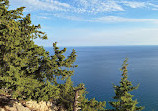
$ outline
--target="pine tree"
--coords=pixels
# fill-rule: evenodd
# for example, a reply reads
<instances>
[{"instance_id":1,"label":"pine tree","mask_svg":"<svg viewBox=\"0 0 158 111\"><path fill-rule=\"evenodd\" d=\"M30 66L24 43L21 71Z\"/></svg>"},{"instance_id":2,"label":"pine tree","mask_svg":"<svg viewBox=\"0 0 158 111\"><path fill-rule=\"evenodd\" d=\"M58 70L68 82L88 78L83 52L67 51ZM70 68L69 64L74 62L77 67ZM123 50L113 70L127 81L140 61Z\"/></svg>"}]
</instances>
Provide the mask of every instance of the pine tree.
<instances>
[{"instance_id":1,"label":"pine tree","mask_svg":"<svg viewBox=\"0 0 158 111\"><path fill-rule=\"evenodd\" d=\"M60 104L64 105L68 110L72 110L75 93L74 92L74 88L78 88L81 87L81 83L78 87L73 87L72 80L71 82L71 77L75 72L71 69L78 66L74 64L76 57L76 53L74 49L67 58L63 54L66 53L66 48L61 50L57 47L57 43L53 43L54 55L50 56L49 52L45 51L43 47L39 46L34 43L34 39L38 38L43 39L47 39L47 35L43 32L39 30L41 25L32 25L31 20L31 15L29 14L25 16L23 15L23 11L25 7L21 7L14 10L9 10L9 0L0 0L0 93L5 94L9 94L14 98L20 100L31 100L29 99L40 101L45 101L54 100ZM79 102L80 100L80 105L83 111L96 111L102 109L104 109L105 103L99 102L94 99L89 101L89 100L85 98L85 89L80 91L80 95ZM59 84L56 79L60 77L62 81L68 78L65 84Z\"/></svg>"},{"instance_id":2,"label":"pine tree","mask_svg":"<svg viewBox=\"0 0 158 111\"><path fill-rule=\"evenodd\" d=\"M43 32L39 30L41 25L32 25L31 21L30 14L23 16L23 9L26 7L21 7L14 10L8 10L9 6L9 0L0 0L0 87L1 91L4 91L11 95L14 98L19 99L23 99L48 100L53 97L58 97L60 88L59 90L56 79L57 77L61 77L63 80L69 76L73 75L74 70L73 72L72 68L77 66L73 64L76 59L76 53L74 49L71 54L67 58L63 55L66 51L65 47L62 51L56 46L57 42L53 44L54 51L54 55L50 56L49 52L45 51L43 47L36 45L33 40L37 38L47 39L47 35ZM52 93L49 93L51 89ZM42 95L46 93L48 95Z\"/></svg>"},{"instance_id":3,"label":"pine tree","mask_svg":"<svg viewBox=\"0 0 158 111\"><path fill-rule=\"evenodd\" d=\"M123 63L121 70L123 73L122 72L122 76L121 80L120 85L114 85L115 94L116 94L113 98L118 101L110 102L108 103L110 103L113 108L114 106L114 111L139 111L143 109L143 107L139 106L141 107L135 106L138 104L137 100L133 100L132 97L134 96L129 93L130 92L138 88L139 85L138 84L135 88L129 80L127 80L128 78L127 72L127 68L128 64L127 63L128 60L127 57Z\"/></svg>"}]
</instances>

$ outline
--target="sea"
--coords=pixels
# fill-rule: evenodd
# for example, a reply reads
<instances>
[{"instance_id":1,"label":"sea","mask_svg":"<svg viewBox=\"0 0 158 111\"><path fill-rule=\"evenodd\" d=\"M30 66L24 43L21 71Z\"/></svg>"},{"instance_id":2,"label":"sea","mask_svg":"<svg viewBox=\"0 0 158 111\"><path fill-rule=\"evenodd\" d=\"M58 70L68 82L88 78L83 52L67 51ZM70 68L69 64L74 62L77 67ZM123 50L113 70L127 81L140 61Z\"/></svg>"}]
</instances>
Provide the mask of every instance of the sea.
<instances>
[{"instance_id":1,"label":"sea","mask_svg":"<svg viewBox=\"0 0 158 111\"><path fill-rule=\"evenodd\" d=\"M86 96L86 98L90 99L94 98L99 101L107 101L106 108L113 108L109 105L108 101L114 101L113 96L115 95L113 87L113 84L118 85L121 79L121 75L122 73L120 70L122 64L126 57L128 58L128 80L130 80L134 86L138 85L139 83L139 87L138 89L131 92L129 92L133 95L134 95L133 99L137 99L138 103L137 107L138 106L143 106L146 108L142 111L158 111L158 46L98 46L94 47L91 46L87 47L66 47L67 49L65 56L67 56L71 53L72 49L76 49L77 58L75 63L74 64L78 65L78 67L74 69L75 73L72 77L72 81L73 81L75 86L76 86L81 83L85 83L86 90L88 93ZM53 53L53 47L45 47L46 50L50 52L50 55L54 54Z\"/></svg>"}]
</instances>

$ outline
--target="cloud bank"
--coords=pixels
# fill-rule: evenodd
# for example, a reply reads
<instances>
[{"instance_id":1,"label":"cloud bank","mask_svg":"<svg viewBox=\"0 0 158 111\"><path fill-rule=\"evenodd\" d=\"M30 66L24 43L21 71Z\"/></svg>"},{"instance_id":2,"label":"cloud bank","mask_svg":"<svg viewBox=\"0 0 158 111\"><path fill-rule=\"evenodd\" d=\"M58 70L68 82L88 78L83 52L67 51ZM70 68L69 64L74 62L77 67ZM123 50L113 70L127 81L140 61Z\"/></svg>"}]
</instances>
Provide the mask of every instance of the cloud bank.
<instances>
[{"instance_id":1,"label":"cloud bank","mask_svg":"<svg viewBox=\"0 0 158 111\"><path fill-rule=\"evenodd\" d=\"M153 22L157 23L157 19L136 19L118 16L117 13L128 13L128 10L137 9L143 9L154 10L158 10L158 2L144 1L140 1L132 0L134 1L122 0L74 0L62 1L64 2L57 0L11 0L11 5L18 6L23 6L27 7L26 11L28 10L32 12L37 11L44 11L44 13L48 13L48 16L42 13L40 16L36 16L39 18L44 19L50 19L48 18L54 17L71 20L78 21L97 22ZM47 17L50 15L51 17Z\"/></svg>"}]
</instances>

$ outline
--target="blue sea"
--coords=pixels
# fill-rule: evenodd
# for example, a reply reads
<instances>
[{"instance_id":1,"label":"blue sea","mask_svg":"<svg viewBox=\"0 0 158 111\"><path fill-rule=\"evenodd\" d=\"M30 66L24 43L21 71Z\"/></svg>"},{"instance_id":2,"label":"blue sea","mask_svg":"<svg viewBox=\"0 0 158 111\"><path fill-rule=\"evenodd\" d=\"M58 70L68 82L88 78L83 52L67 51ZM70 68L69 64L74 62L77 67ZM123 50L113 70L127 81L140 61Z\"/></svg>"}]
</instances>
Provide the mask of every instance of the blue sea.
<instances>
[{"instance_id":1,"label":"blue sea","mask_svg":"<svg viewBox=\"0 0 158 111\"><path fill-rule=\"evenodd\" d=\"M138 106L145 106L145 109L142 111L158 111L158 46L106 46L102 47L66 47L67 51L66 55L69 55L71 53L72 49L75 49L77 53L77 59L75 63L78 67L74 69L75 71L74 75L72 79L75 85L79 84L80 83L84 83L88 93L86 97L90 99L92 98L96 98L96 100L101 101L106 101L107 103L107 108L111 108L109 104L108 105L108 101L113 101L113 96L115 95L112 83L116 85L118 84L121 79L121 73L120 69L123 62L126 57L128 57L128 65L129 63L128 70L128 78L132 83L135 87L138 84L140 84L139 88L131 93L131 94L135 95L133 99L137 99L138 103L139 102ZM47 47L46 50L50 52L50 54L53 54L53 48Z\"/></svg>"}]
</instances>

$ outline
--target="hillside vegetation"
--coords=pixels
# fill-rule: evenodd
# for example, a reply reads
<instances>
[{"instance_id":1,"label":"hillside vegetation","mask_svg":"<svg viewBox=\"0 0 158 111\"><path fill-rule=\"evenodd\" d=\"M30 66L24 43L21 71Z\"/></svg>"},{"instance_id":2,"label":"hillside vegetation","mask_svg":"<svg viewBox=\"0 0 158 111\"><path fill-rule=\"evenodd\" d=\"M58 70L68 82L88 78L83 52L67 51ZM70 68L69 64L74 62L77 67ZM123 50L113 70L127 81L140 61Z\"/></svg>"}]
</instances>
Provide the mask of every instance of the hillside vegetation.
<instances>
[{"instance_id":1,"label":"hillside vegetation","mask_svg":"<svg viewBox=\"0 0 158 111\"><path fill-rule=\"evenodd\" d=\"M132 96L128 92L133 90L137 88L132 86L131 82L127 81L127 74L126 63L123 64L123 75L122 73L123 78L121 79L120 86L114 86L116 96L113 98L119 101L117 102L109 102L115 109L105 109L106 102L99 102L94 98L89 100L85 97L87 93L84 84L78 84L78 86L74 86L72 80L71 82L71 77L74 73L74 68L78 66L74 64L77 56L75 50L72 50L69 56L65 57L63 53L66 53L66 48L61 50L57 47L57 43L53 43L52 47L55 55L51 55L41 46L39 46L34 43L34 39L40 38L41 39L47 39L47 36L44 32L40 31L40 25L33 25L31 22L30 14L26 15L23 15L23 11L25 7L21 7L14 10L9 10L9 0L0 0L0 94L7 96L20 102L26 102L31 100L39 102L44 101L48 102L52 102L57 106L63 106L66 110L71 111L73 110L76 111L80 108L83 111L103 111L107 110L118 111L131 111L142 110L142 107L136 107L137 101L132 100ZM60 79L62 81L67 81L63 84L58 83L57 79Z\"/></svg>"}]
</instances>

